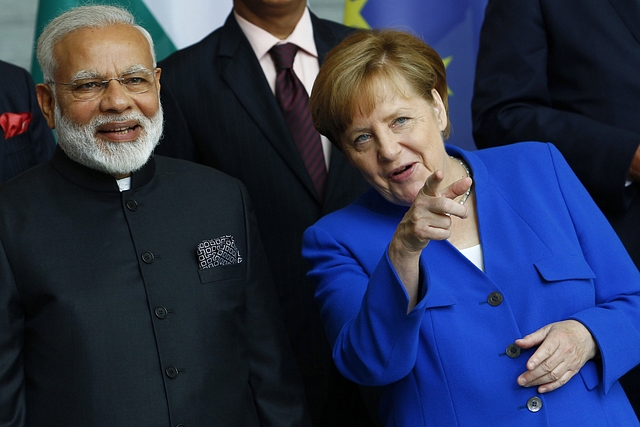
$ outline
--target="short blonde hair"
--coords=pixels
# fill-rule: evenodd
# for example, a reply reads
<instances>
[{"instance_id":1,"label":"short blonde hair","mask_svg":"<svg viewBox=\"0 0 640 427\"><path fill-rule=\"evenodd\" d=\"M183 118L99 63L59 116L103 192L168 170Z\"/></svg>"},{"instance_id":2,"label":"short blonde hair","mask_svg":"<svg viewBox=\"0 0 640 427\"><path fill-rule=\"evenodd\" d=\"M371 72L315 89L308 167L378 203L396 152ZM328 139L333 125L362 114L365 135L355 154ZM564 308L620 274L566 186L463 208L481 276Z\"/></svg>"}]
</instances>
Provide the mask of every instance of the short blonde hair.
<instances>
[{"instance_id":1,"label":"short blonde hair","mask_svg":"<svg viewBox=\"0 0 640 427\"><path fill-rule=\"evenodd\" d=\"M356 111L366 115L371 113L376 105L376 85L381 78L391 82L399 87L406 82L414 93L433 103L432 89L436 90L442 99L448 118L448 98L445 67L437 52L417 37L399 30L385 29L381 30L365 30L354 32L328 53L317 77L310 98L310 107L314 126L341 150L340 137L350 124ZM444 139L449 136L450 124L447 119L447 126L443 132Z\"/></svg>"}]
</instances>

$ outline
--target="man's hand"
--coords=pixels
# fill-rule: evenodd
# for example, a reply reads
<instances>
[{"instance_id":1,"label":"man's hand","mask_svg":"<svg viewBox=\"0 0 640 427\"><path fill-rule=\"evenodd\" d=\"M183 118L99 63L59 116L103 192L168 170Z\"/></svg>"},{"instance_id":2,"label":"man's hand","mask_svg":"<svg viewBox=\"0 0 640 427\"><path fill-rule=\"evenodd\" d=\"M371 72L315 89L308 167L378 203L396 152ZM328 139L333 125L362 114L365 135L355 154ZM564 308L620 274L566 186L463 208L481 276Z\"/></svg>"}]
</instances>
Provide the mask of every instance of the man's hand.
<instances>
[{"instance_id":1,"label":"man's hand","mask_svg":"<svg viewBox=\"0 0 640 427\"><path fill-rule=\"evenodd\" d=\"M638 146L638 147L632 160L632 161L629 172L629 178L634 181L639 181L640 183L640 146Z\"/></svg>"}]
</instances>

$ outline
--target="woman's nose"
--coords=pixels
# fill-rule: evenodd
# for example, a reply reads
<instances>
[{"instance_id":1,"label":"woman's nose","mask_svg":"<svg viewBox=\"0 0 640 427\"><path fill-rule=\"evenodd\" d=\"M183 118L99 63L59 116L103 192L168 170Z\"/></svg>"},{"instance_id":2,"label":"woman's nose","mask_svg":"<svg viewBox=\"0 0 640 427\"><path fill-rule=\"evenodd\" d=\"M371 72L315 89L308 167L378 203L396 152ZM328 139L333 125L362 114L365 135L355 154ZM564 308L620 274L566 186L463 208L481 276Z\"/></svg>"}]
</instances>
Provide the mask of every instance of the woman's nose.
<instances>
[{"instance_id":1,"label":"woman's nose","mask_svg":"<svg viewBox=\"0 0 640 427\"><path fill-rule=\"evenodd\" d=\"M400 153L402 149L402 147L398 140L397 136L390 132L389 133L382 135L378 137L378 156L379 160L384 161L391 161L396 159Z\"/></svg>"}]
</instances>

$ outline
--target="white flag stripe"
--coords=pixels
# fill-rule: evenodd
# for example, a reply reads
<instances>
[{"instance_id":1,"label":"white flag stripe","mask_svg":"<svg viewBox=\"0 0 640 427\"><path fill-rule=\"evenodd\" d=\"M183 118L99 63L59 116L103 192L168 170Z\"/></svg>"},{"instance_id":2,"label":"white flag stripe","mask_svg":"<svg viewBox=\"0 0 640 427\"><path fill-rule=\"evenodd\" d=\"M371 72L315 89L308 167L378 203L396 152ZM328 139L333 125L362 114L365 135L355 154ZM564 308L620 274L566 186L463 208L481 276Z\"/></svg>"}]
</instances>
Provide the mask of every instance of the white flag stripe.
<instances>
[{"instance_id":1,"label":"white flag stripe","mask_svg":"<svg viewBox=\"0 0 640 427\"><path fill-rule=\"evenodd\" d=\"M232 0L142 0L164 30L178 50L199 41L215 29L223 25L232 8Z\"/></svg>"}]
</instances>

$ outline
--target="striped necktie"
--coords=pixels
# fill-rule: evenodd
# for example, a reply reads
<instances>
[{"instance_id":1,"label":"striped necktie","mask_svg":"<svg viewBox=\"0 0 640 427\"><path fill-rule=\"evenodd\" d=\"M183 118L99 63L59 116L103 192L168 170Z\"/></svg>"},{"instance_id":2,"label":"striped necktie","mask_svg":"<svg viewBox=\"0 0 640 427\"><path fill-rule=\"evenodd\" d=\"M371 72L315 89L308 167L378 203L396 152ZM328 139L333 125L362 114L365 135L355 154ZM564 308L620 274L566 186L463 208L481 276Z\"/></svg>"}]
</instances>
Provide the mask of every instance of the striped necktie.
<instances>
[{"instance_id":1,"label":"striped necktie","mask_svg":"<svg viewBox=\"0 0 640 427\"><path fill-rule=\"evenodd\" d=\"M302 83L293 71L293 62L299 47L293 44L287 43L274 46L270 51L277 72L276 81L276 97L283 113L285 120L302 158L320 199L323 197L327 173L321 142L320 135L314 127L308 105L309 97Z\"/></svg>"}]
</instances>

